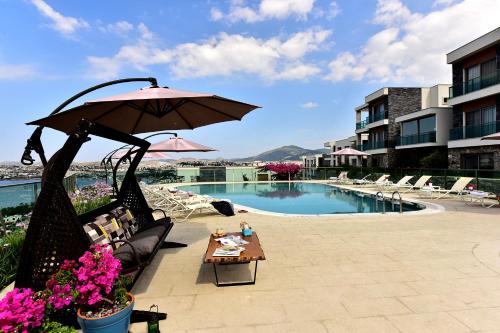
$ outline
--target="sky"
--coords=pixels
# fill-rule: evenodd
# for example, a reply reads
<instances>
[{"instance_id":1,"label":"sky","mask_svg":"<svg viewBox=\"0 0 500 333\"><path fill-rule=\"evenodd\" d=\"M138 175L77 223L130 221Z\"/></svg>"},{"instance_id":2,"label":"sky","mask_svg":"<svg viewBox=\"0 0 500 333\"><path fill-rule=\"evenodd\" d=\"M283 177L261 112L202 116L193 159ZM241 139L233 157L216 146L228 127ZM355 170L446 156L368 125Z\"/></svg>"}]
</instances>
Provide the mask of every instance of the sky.
<instances>
[{"instance_id":1,"label":"sky","mask_svg":"<svg viewBox=\"0 0 500 333\"><path fill-rule=\"evenodd\" d=\"M451 82L451 67L445 63L447 53L499 26L500 0L236 0L108 1L16 0L0 0L0 161L18 161L33 128L24 123L46 116L67 98L93 85L118 78L156 76L160 85L186 90L204 92L263 106L244 117L241 122L228 122L177 133L181 137L216 148L217 152L188 155L201 158L230 158L250 156L279 146L292 144L307 148L322 148L324 142L353 135L355 126L354 107L363 104L364 96L384 86L427 86ZM77 157L78 161L97 161L120 144L95 137L83 146ZM95 98L142 88L144 83L130 83L102 89L77 101L73 106ZM63 145L67 135L46 128L42 138L48 157ZM174 158L186 156L172 154Z\"/></svg>"}]
</instances>

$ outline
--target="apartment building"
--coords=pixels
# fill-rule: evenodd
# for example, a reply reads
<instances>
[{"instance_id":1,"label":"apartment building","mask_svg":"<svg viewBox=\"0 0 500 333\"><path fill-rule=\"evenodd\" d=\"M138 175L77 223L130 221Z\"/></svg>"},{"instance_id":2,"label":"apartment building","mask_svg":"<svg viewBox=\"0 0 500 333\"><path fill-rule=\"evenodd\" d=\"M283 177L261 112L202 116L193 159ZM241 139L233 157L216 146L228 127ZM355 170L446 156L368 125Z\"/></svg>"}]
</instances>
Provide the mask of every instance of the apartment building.
<instances>
[{"instance_id":1,"label":"apartment building","mask_svg":"<svg viewBox=\"0 0 500 333\"><path fill-rule=\"evenodd\" d=\"M331 153L347 148L356 148L357 142L357 136L352 136L344 139L329 141L324 143L324 147L329 149L329 155L331 156L330 160L330 166L334 167L335 166L339 166L347 164L354 166L358 165L358 159L353 156L347 157L349 156L332 156Z\"/></svg>"},{"instance_id":2,"label":"apartment building","mask_svg":"<svg viewBox=\"0 0 500 333\"><path fill-rule=\"evenodd\" d=\"M500 141L481 141L481 137L500 131L500 27L490 32L470 42L447 54L447 63L452 65L452 86L450 90L450 97L447 103L453 108L452 117L452 126L448 146L448 162L449 168L476 169L500 169Z\"/></svg>"},{"instance_id":3,"label":"apartment building","mask_svg":"<svg viewBox=\"0 0 500 333\"><path fill-rule=\"evenodd\" d=\"M399 127L399 137L396 139L395 148L397 152L398 164L402 167L418 167L422 165L422 158L433 155L432 167L447 168L447 147L452 121L452 109L448 104L450 84L439 84L429 88L421 88L422 102L421 110L403 115L395 118L395 122Z\"/></svg>"}]
</instances>

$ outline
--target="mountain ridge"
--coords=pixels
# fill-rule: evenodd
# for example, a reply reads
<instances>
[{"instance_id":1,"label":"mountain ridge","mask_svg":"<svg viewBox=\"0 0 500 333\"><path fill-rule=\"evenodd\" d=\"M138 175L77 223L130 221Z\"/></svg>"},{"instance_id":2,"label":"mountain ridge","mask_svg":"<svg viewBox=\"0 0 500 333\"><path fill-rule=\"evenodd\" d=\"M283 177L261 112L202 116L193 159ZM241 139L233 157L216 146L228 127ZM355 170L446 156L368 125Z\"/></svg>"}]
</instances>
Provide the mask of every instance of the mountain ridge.
<instances>
[{"instance_id":1,"label":"mountain ridge","mask_svg":"<svg viewBox=\"0 0 500 333\"><path fill-rule=\"evenodd\" d=\"M300 147L296 145L287 145L281 147L275 148L261 153L256 155L243 158L235 158L230 160L237 162L267 161L296 161L300 160L300 157L304 155L320 154L327 153L329 149L308 149Z\"/></svg>"}]
</instances>

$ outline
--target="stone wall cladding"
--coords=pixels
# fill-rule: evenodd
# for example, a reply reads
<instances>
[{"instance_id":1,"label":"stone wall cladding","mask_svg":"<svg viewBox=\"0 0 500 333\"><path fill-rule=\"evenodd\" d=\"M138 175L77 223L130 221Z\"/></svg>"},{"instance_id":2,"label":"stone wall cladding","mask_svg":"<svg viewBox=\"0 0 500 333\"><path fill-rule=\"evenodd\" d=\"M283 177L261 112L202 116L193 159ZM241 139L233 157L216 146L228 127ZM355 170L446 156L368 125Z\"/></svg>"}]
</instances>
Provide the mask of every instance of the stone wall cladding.
<instances>
[{"instance_id":1,"label":"stone wall cladding","mask_svg":"<svg viewBox=\"0 0 500 333\"><path fill-rule=\"evenodd\" d=\"M397 142L398 137L400 133L400 125L395 122L395 118L405 115L420 111L422 107L422 92L421 88L388 88L387 106L389 123L387 132L389 143L394 146ZM387 167L398 167L398 153L396 149L388 149Z\"/></svg>"},{"instance_id":2,"label":"stone wall cladding","mask_svg":"<svg viewBox=\"0 0 500 333\"><path fill-rule=\"evenodd\" d=\"M461 155L462 154L490 153L494 153L494 170L500 170L500 145L493 146L468 147L458 148L448 148L448 165L449 169L460 169Z\"/></svg>"}]
</instances>

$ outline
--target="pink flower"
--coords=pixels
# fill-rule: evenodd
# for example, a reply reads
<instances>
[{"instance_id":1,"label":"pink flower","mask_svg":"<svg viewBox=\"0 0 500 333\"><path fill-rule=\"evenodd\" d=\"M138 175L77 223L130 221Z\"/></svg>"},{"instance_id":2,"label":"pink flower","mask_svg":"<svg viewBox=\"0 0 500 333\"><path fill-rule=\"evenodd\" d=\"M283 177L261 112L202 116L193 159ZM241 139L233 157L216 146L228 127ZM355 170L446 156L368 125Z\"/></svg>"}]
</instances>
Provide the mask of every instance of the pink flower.
<instances>
[{"instance_id":1,"label":"pink flower","mask_svg":"<svg viewBox=\"0 0 500 333\"><path fill-rule=\"evenodd\" d=\"M16 288L8 293L0 302L0 330L5 333L28 332L41 325L45 311L45 304L44 300L35 298L32 289L20 289Z\"/></svg>"}]
</instances>

